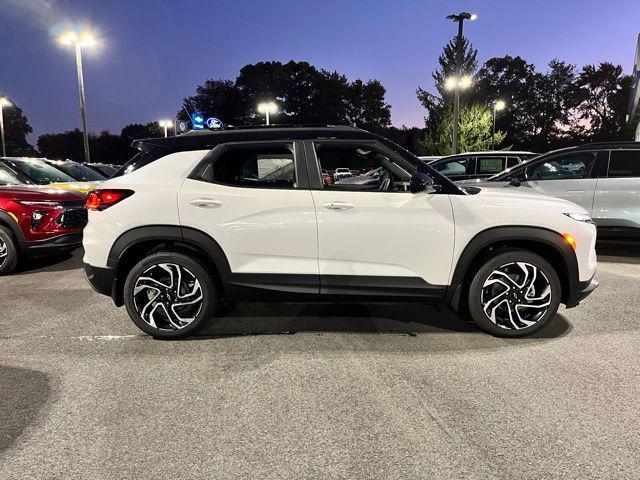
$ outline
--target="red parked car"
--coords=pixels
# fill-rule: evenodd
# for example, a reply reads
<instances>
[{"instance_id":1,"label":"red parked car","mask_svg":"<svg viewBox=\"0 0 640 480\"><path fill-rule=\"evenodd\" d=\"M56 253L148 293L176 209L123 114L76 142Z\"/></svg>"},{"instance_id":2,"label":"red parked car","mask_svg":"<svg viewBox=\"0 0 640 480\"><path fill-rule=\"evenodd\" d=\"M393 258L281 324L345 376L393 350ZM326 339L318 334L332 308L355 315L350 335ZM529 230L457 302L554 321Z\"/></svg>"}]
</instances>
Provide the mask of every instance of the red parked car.
<instances>
[{"instance_id":1,"label":"red parked car","mask_svg":"<svg viewBox=\"0 0 640 480\"><path fill-rule=\"evenodd\" d=\"M85 204L85 195L72 191L40 186L22 184L9 172L0 168L0 275L10 272L15 268L20 257L45 255L75 249L81 245L83 228L87 222L87 214Z\"/></svg>"}]
</instances>

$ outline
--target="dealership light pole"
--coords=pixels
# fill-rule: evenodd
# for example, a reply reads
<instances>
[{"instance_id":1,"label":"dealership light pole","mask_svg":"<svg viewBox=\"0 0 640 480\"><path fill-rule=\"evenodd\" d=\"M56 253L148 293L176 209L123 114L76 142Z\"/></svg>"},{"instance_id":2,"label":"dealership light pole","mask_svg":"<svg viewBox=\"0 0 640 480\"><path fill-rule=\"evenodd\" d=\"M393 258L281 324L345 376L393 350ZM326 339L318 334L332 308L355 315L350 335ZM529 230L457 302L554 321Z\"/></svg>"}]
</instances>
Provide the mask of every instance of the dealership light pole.
<instances>
[{"instance_id":1,"label":"dealership light pole","mask_svg":"<svg viewBox=\"0 0 640 480\"><path fill-rule=\"evenodd\" d=\"M162 120L158 122L160 127L164 128L164 137L167 138L168 136L168 129L174 127L174 124L172 120Z\"/></svg>"},{"instance_id":2,"label":"dealership light pole","mask_svg":"<svg viewBox=\"0 0 640 480\"><path fill-rule=\"evenodd\" d=\"M4 127L3 108L8 107L12 105L6 97L0 97L0 133L2 149L2 156L6 158L6 151L5 136Z\"/></svg>"},{"instance_id":3,"label":"dealership light pole","mask_svg":"<svg viewBox=\"0 0 640 480\"><path fill-rule=\"evenodd\" d=\"M456 66L455 70L458 77L462 77L462 62L463 22L466 20L475 20L478 15L465 12L460 12L462 13L449 15L445 18L458 23L458 30L456 46ZM454 106L453 132L452 145L452 153L456 155L458 148L459 114L459 90L455 89Z\"/></svg>"},{"instance_id":4,"label":"dealership light pole","mask_svg":"<svg viewBox=\"0 0 640 480\"><path fill-rule=\"evenodd\" d=\"M71 30L61 34L58 39L62 45L75 47L75 52L78 84L81 110L83 133L85 162L90 163L89 143L86 118L86 103L84 85L82 62L82 48L92 47L95 43L95 38L91 32L86 30L79 33Z\"/></svg>"},{"instance_id":5,"label":"dealership light pole","mask_svg":"<svg viewBox=\"0 0 640 480\"><path fill-rule=\"evenodd\" d=\"M273 102L264 102L259 104L257 108L258 112L265 115L266 125L270 125L270 115L276 114L278 110L277 105Z\"/></svg>"},{"instance_id":6,"label":"dealership light pole","mask_svg":"<svg viewBox=\"0 0 640 480\"><path fill-rule=\"evenodd\" d=\"M472 78L466 74L462 76L456 76L445 78L445 89L454 92L454 117L453 124L452 147L452 154L457 154L458 140L459 108L460 92L468 88L472 85Z\"/></svg>"},{"instance_id":7,"label":"dealership light pole","mask_svg":"<svg viewBox=\"0 0 640 480\"><path fill-rule=\"evenodd\" d=\"M499 100L494 103L493 110L493 123L491 139L491 150L494 150L494 140L496 128L496 115L497 111L501 111L502 110L506 107L506 103L502 100Z\"/></svg>"}]
</instances>

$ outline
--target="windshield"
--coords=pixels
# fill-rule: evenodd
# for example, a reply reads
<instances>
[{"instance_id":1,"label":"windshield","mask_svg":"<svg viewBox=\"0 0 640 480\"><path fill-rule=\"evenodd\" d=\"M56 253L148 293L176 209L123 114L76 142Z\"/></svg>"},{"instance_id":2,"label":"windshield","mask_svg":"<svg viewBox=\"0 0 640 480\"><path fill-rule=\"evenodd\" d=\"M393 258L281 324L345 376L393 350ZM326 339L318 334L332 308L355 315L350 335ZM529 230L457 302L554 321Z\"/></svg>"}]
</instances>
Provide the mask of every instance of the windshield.
<instances>
[{"instance_id":1,"label":"windshield","mask_svg":"<svg viewBox=\"0 0 640 480\"><path fill-rule=\"evenodd\" d=\"M4 167L0 165L0 186L14 185L18 185L23 183L11 172Z\"/></svg>"},{"instance_id":2,"label":"windshield","mask_svg":"<svg viewBox=\"0 0 640 480\"><path fill-rule=\"evenodd\" d=\"M60 182L75 182L75 179L56 168L40 160L18 160L12 159L11 161L24 175L32 180L35 184L43 185Z\"/></svg>"},{"instance_id":3,"label":"windshield","mask_svg":"<svg viewBox=\"0 0 640 480\"><path fill-rule=\"evenodd\" d=\"M77 180L78 181L102 181L107 178L83 164L72 162L55 162L54 166L58 169Z\"/></svg>"},{"instance_id":4,"label":"windshield","mask_svg":"<svg viewBox=\"0 0 640 480\"><path fill-rule=\"evenodd\" d=\"M92 166L99 171L108 178L112 176L117 170L117 168L113 166L105 164L96 164Z\"/></svg>"}]
</instances>

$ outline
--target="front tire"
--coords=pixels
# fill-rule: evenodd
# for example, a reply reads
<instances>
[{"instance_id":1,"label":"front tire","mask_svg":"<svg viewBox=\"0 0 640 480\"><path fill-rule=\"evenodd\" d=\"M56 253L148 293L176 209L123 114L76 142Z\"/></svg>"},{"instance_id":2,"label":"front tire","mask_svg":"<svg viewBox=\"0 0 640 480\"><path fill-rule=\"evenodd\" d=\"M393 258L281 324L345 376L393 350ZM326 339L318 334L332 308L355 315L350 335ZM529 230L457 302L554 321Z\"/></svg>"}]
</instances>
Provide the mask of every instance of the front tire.
<instances>
[{"instance_id":1,"label":"front tire","mask_svg":"<svg viewBox=\"0 0 640 480\"><path fill-rule=\"evenodd\" d=\"M136 326L146 333L158 339L179 339L193 334L205 326L214 315L218 301L212 275L192 257L177 252L159 252L146 257L134 266L127 276L124 287L124 298L127 311Z\"/></svg>"},{"instance_id":2,"label":"front tire","mask_svg":"<svg viewBox=\"0 0 640 480\"><path fill-rule=\"evenodd\" d=\"M544 258L530 251L513 249L504 251L490 258L479 268L469 286L468 293L468 304L470 315L479 328L493 335L504 337L524 337L539 331L550 323L557 312L561 298L561 285L556 271Z\"/></svg>"},{"instance_id":3,"label":"front tire","mask_svg":"<svg viewBox=\"0 0 640 480\"><path fill-rule=\"evenodd\" d=\"M11 231L5 227L0 226L0 276L11 272L16 268L18 261L18 255L17 244Z\"/></svg>"}]
</instances>

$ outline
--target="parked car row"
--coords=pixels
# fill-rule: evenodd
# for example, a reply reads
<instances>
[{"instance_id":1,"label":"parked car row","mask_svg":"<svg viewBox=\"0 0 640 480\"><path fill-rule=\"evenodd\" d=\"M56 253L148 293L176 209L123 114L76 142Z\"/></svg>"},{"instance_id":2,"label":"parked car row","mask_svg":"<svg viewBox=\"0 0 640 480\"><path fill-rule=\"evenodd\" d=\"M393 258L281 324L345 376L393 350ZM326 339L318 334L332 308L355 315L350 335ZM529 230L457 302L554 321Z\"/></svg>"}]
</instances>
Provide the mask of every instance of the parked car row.
<instances>
[{"instance_id":1,"label":"parked car row","mask_svg":"<svg viewBox=\"0 0 640 480\"><path fill-rule=\"evenodd\" d=\"M70 161L58 161L40 158L2 157L0 161L0 275L13 271L22 257L38 256L75 249L81 245L83 229L87 222L86 199L85 193L95 188L117 170L113 166L100 164L86 165Z\"/></svg>"}]
</instances>

